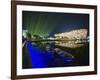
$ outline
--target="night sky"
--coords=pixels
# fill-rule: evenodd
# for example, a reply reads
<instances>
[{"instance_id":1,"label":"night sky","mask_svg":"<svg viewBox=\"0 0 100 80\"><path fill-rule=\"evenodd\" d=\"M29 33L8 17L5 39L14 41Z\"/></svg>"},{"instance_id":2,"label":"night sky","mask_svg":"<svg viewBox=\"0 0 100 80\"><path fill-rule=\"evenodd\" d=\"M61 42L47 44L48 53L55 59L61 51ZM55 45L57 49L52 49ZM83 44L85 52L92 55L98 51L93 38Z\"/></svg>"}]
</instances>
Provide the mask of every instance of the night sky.
<instances>
[{"instance_id":1,"label":"night sky","mask_svg":"<svg viewBox=\"0 0 100 80\"><path fill-rule=\"evenodd\" d=\"M89 14L84 14L68 13L63 13L47 12L43 12L27 11L23 11L22 14L23 14L22 19L23 24L22 26L23 30L28 30L31 34L35 35L33 34L44 36L51 36L57 33L67 32L72 30L81 29L88 29L89 32Z\"/></svg>"}]
</instances>

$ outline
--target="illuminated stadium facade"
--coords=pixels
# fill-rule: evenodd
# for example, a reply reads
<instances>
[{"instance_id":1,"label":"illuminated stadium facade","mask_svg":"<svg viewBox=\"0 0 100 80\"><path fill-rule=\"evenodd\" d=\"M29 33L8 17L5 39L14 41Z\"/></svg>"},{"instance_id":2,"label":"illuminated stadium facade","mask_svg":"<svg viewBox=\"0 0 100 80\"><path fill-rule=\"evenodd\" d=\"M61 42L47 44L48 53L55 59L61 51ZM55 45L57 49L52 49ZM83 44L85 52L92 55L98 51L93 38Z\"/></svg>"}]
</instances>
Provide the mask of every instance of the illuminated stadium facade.
<instances>
[{"instance_id":1,"label":"illuminated stadium facade","mask_svg":"<svg viewBox=\"0 0 100 80\"><path fill-rule=\"evenodd\" d=\"M80 29L76 30L73 30L69 32L60 33L56 34L55 35L56 38L62 38L75 39L83 39L87 38L87 29Z\"/></svg>"},{"instance_id":2,"label":"illuminated stadium facade","mask_svg":"<svg viewBox=\"0 0 100 80\"><path fill-rule=\"evenodd\" d=\"M87 30L86 29L78 29L78 30L74 30L69 32L64 32L64 33L55 34L56 39L67 40L62 42L58 42L58 41L56 41L56 45L59 45L59 46L66 46L66 47L76 48L77 47L83 46L84 44L81 43L86 43L88 41L88 37L87 37ZM79 44L80 42L81 44ZM67 42L66 42L67 41Z\"/></svg>"}]
</instances>

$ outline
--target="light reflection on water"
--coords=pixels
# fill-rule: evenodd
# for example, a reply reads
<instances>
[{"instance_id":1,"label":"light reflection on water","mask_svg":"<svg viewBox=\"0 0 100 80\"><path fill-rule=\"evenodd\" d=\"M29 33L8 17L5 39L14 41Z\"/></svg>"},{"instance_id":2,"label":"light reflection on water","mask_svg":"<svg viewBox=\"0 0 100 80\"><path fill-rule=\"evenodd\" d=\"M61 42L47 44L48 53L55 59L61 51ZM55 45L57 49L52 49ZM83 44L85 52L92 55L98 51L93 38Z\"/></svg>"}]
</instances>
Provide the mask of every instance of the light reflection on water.
<instances>
[{"instance_id":1,"label":"light reflection on water","mask_svg":"<svg viewBox=\"0 0 100 80\"><path fill-rule=\"evenodd\" d=\"M43 68L56 67L71 66L80 65L80 61L79 63L75 63L74 61L76 57L77 59L76 52L78 52L76 49L75 55L74 52L75 50L69 48L65 46L58 45L54 42L49 43L45 42L47 43L36 43L29 41L27 41L26 48L27 49L30 56L31 64L32 66L29 68ZM85 64L83 63L83 65L87 65ZM87 49L86 52L88 52ZM87 45L86 43L85 45ZM84 47L83 45L82 47ZM27 64L26 66L28 66Z\"/></svg>"}]
</instances>

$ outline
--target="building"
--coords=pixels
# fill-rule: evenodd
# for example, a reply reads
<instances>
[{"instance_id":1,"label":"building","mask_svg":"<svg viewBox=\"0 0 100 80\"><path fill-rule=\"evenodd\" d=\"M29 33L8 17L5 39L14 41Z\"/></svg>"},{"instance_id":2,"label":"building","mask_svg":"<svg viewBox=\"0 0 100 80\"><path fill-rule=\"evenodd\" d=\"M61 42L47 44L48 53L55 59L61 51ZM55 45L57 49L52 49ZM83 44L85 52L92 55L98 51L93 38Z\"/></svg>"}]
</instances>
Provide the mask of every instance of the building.
<instances>
[{"instance_id":1,"label":"building","mask_svg":"<svg viewBox=\"0 0 100 80\"><path fill-rule=\"evenodd\" d=\"M86 39L89 37L87 36L88 32L87 29L79 29L77 30L73 30L69 32L59 33L60 34L55 34L56 39L66 40L64 41L60 41L62 42L56 41L56 45L61 46L74 48L79 47L85 45L83 44L77 44L79 43L83 43L84 40L86 43Z\"/></svg>"},{"instance_id":2,"label":"building","mask_svg":"<svg viewBox=\"0 0 100 80\"><path fill-rule=\"evenodd\" d=\"M86 39L87 37L87 33L88 33L87 29L80 29L76 30L73 30L69 32L67 32L55 34L55 37L59 39L62 38L75 39Z\"/></svg>"}]
</instances>

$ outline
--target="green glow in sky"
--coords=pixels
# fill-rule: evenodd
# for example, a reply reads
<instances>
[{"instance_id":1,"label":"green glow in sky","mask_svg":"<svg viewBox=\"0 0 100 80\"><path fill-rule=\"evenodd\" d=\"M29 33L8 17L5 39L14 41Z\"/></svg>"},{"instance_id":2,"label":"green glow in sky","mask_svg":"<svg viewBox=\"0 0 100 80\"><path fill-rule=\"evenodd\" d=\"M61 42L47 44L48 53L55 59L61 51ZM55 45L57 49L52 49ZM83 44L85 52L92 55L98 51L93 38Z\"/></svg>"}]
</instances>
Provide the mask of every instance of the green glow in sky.
<instances>
[{"instance_id":1,"label":"green glow in sky","mask_svg":"<svg viewBox=\"0 0 100 80\"><path fill-rule=\"evenodd\" d=\"M35 34L44 36L48 36L49 34L53 29L53 27L51 27L55 25L53 21L55 20L52 15L46 14L39 13L41 14L39 14L33 13L33 16L32 13L28 13L29 14L24 14L25 18L24 16L24 23L26 27L26 28L30 33L34 35Z\"/></svg>"}]
</instances>

